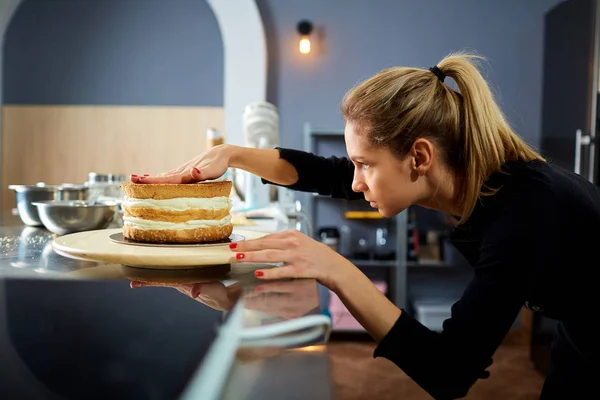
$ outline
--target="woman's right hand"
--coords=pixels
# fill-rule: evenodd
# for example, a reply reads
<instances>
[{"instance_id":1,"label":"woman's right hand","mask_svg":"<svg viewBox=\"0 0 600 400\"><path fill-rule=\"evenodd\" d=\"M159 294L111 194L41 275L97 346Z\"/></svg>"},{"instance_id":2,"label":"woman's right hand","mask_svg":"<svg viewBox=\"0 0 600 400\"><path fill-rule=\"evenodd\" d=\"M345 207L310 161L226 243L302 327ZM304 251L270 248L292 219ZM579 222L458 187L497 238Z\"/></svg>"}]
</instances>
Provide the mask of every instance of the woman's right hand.
<instances>
[{"instance_id":1,"label":"woman's right hand","mask_svg":"<svg viewBox=\"0 0 600 400\"><path fill-rule=\"evenodd\" d=\"M172 170L156 175L137 175L133 174L129 177L132 183L146 183L150 184L167 183L173 184L190 183L220 178L226 172L229 166L231 157L235 146L226 144L213 147L206 152L200 155Z\"/></svg>"}]
</instances>

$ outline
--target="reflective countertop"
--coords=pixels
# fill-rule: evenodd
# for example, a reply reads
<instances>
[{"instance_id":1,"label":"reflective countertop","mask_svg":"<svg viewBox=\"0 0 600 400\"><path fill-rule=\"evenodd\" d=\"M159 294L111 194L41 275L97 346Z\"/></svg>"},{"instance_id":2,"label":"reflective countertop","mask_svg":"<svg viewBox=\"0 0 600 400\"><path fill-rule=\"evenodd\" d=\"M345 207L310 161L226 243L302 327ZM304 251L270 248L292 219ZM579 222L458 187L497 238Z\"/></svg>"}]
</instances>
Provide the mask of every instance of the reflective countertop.
<instances>
[{"instance_id":1,"label":"reflective countertop","mask_svg":"<svg viewBox=\"0 0 600 400\"><path fill-rule=\"evenodd\" d=\"M148 336L154 359L146 354L134 359L139 363L172 364L169 379L162 370L148 368L145 378L151 377L158 383L163 375L166 383L154 385L147 383L133 391L131 387L123 389L123 398L168 398L167 393L178 393L177 385L188 385L187 378L174 374L175 369L189 375L195 370L190 364L203 358L188 355L203 353L203 342L210 343L215 324L219 324L237 304L241 304L243 328L260 327L322 313L322 307L317 282L311 279L271 281L259 281L254 276L253 271L266 265L240 264L182 270L156 270L78 260L61 256L53 251L51 242L57 236L42 228L24 226L16 216L6 215L0 220L0 320L7 319L0 324L0 380L15 382L31 373L41 382L69 368L45 367L38 352L28 355L36 345L42 353L51 350L37 339L32 343L34 332L47 332L71 337L65 352L86 352L91 347L110 342L109 336L119 334L117 341L123 341L126 334ZM238 348L222 397L226 399L283 398L334 398L326 347L327 336L321 336L302 342L265 339L262 343ZM111 364L122 362L121 368L143 365L134 364L118 352L112 355ZM80 350L71 347L82 337L90 337L90 327L96 325L94 331L100 339L93 342L81 340ZM88 372L78 371L77 378L83 388L87 375L98 373L91 365ZM86 360L93 360L110 353L110 348L101 353L96 349ZM137 340L127 344L127 349L140 345L139 352L149 352ZM62 357L53 341L53 357ZM68 389L74 392L76 386L71 378ZM19 372L19 368L30 369L27 375ZM110 367L111 374L115 374L119 367ZM95 306L100 303L105 307L101 312ZM178 365L171 360L182 358ZM171 353L182 352L181 358ZM34 372L32 365L41 366ZM16 368L15 358L20 359Z\"/></svg>"}]
</instances>

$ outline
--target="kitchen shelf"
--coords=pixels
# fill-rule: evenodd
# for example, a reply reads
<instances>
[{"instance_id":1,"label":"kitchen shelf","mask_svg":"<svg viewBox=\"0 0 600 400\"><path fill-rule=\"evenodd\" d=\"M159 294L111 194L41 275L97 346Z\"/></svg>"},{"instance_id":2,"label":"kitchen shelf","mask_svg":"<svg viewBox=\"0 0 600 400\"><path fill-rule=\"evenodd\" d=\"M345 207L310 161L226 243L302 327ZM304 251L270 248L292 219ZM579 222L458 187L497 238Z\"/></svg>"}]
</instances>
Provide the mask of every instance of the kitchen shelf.
<instances>
[{"instance_id":1,"label":"kitchen shelf","mask_svg":"<svg viewBox=\"0 0 600 400\"><path fill-rule=\"evenodd\" d=\"M387 268L385 280L389 291L387 295L394 304L401 308L406 306L407 302L405 277L406 277L407 237L407 215L405 211L391 218L384 217L377 211L366 210L361 211L359 206L357 210L348 210L340 207L340 212L345 219L355 221L359 224L363 221L371 221L381 224L384 220L386 224L393 223L395 232L394 251L398 260L354 259L349 260L359 268L365 268L365 274L367 270L375 271L379 268ZM303 150L315 154L319 141L326 142L330 139L340 140L343 145L344 129L335 130L314 128L308 123L304 124ZM307 194L303 206L305 213L311 221L315 234L318 230L315 211L317 201L329 201L322 199L332 197L315 194ZM346 202L346 205L357 203L343 199L333 199L339 201ZM357 200L363 202L365 206L369 204L364 200Z\"/></svg>"},{"instance_id":2,"label":"kitchen shelf","mask_svg":"<svg viewBox=\"0 0 600 400\"><path fill-rule=\"evenodd\" d=\"M423 261L407 261L407 267L420 268L450 268L451 266L443 261L427 260Z\"/></svg>"},{"instance_id":3,"label":"kitchen shelf","mask_svg":"<svg viewBox=\"0 0 600 400\"><path fill-rule=\"evenodd\" d=\"M344 213L344 218L347 219L384 219L384 217L377 211L349 211Z\"/></svg>"}]
</instances>

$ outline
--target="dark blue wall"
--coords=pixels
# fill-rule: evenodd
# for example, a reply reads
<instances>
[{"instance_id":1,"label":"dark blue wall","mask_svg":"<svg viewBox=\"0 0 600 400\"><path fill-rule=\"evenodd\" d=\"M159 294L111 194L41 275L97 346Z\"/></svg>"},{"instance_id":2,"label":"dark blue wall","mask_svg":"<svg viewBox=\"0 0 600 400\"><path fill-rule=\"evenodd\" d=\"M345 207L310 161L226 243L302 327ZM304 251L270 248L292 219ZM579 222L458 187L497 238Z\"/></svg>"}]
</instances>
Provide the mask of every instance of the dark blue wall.
<instances>
[{"instance_id":1,"label":"dark blue wall","mask_svg":"<svg viewBox=\"0 0 600 400\"><path fill-rule=\"evenodd\" d=\"M162 105L205 106L223 106L223 49L218 25L210 6L202 0L27 0L17 10L7 30L4 51L4 103L9 104Z\"/></svg>"},{"instance_id":2,"label":"dark blue wall","mask_svg":"<svg viewBox=\"0 0 600 400\"><path fill-rule=\"evenodd\" d=\"M282 1L278 0L257 0L265 24L269 55L269 99L278 106L281 116L281 144L290 147L302 147L301 131L304 122L327 128L343 128L338 106L345 92L356 83L383 68L394 65L431 66L452 50L472 49L489 58L486 73L509 120L520 134L534 145L539 144L540 128L543 13L562 0L450 0L327 0ZM4 52L4 102L10 104L202 105L220 107L223 103L223 48L218 25L210 7L204 0L26 0L18 9L8 29ZM306 57L298 54L296 24L302 18L310 18L323 33L323 41L315 44L317 52Z\"/></svg>"},{"instance_id":3,"label":"dark blue wall","mask_svg":"<svg viewBox=\"0 0 600 400\"><path fill-rule=\"evenodd\" d=\"M339 105L344 93L356 83L386 67L397 65L406 65L429 68L450 52L471 48L488 59L487 75L509 120L520 134L534 145L538 145L540 135L543 32L543 18L545 11L562 0L351 0L341 1L305 0L299 1L257 0L266 23L269 40L271 85L268 95L279 106L281 113L282 146L302 147L302 124L307 121L316 126L327 128L343 128ZM297 50L298 35L295 29L297 22L305 18L312 20L323 32L322 50L320 55L302 57Z\"/></svg>"}]
</instances>

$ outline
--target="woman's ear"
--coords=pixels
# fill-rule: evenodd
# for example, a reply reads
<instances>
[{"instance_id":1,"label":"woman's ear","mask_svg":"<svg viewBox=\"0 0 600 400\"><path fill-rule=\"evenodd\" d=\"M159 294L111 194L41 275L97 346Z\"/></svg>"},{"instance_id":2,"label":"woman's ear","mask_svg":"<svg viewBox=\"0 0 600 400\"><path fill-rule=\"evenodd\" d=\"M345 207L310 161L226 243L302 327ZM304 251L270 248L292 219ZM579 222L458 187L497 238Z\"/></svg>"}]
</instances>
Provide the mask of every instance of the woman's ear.
<instances>
[{"instance_id":1,"label":"woman's ear","mask_svg":"<svg viewBox=\"0 0 600 400\"><path fill-rule=\"evenodd\" d=\"M433 143L427 139L423 138L418 138L413 144L411 148L412 165L411 166L416 173L420 176L425 175L429 170L431 168L434 150Z\"/></svg>"}]
</instances>

